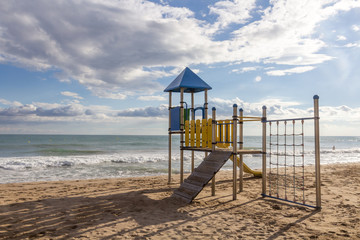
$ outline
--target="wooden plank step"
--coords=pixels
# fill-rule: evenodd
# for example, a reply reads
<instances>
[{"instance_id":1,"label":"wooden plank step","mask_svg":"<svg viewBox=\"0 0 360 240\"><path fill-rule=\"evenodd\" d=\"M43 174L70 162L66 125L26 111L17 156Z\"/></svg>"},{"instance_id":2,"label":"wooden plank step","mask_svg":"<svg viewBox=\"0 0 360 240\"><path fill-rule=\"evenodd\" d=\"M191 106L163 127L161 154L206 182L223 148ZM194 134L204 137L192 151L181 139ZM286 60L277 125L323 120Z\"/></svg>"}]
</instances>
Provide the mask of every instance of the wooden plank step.
<instances>
[{"instance_id":1,"label":"wooden plank step","mask_svg":"<svg viewBox=\"0 0 360 240\"><path fill-rule=\"evenodd\" d=\"M214 175L194 171L188 178L190 180L199 181L197 182L202 182L204 184L208 182L213 176Z\"/></svg>"},{"instance_id":2,"label":"wooden plank step","mask_svg":"<svg viewBox=\"0 0 360 240\"><path fill-rule=\"evenodd\" d=\"M210 179L213 177L213 174L211 173L212 174L200 172L195 171L191 174L193 175L201 178Z\"/></svg>"},{"instance_id":3,"label":"wooden plank step","mask_svg":"<svg viewBox=\"0 0 360 240\"><path fill-rule=\"evenodd\" d=\"M208 174L212 174L216 172L218 168L205 166L206 165L201 165L203 166L198 166L198 167L194 169L194 171Z\"/></svg>"},{"instance_id":4,"label":"wooden plank step","mask_svg":"<svg viewBox=\"0 0 360 240\"><path fill-rule=\"evenodd\" d=\"M211 160L216 160L222 158L224 158L224 155L225 157L226 155L225 159L226 158L228 158L227 156L231 157L232 152L214 151L216 152L213 152L206 157Z\"/></svg>"},{"instance_id":5,"label":"wooden plank step","mask_svg":"<svg viewBox=\"0 0 360 240\"><path fill-rule=\"evenodd\" d=\"M193 196L181 191L179 191L178 189L174 191L174 194L179 195L184 198L188 199L188 200L192 201L193 197Z\"/></svg>"},{"instance_id":6,"label":"wooden plank step","mask_svg":"<svg viewBox=\"0 0 360 240\"><path fill-rule=\"evenodd\" d=\"M178 189L178 191L185 193L191 196L195 195L195 194L199 192L197 191L192 189L186 188L182 186L181 185Z\"/></svg>"},{"instance_id":7,"label":"wooden plank step","mask_svg":"<svg viewBox=\"0 0 360 240\"><path fill-rule=\"evenodd\" d=\"M209 166L213 166L219 169L223 166L223 164L227 162L228 159L224 160L225 159L222 159L218 160L220 159L215 160L207 159L209 160L205 160L198 166L202 165Z\"/></svg>"},{"instance_id":8,"label":"wooden plank step","mask_svg":"<svg viewBox=\"0 0 360 240\"><path fill-rule=\"evenodd\" d=\"M206 159L204 160L204 164L208 164L206 163L211 164L218 165L223 163L227 161L229 159L215 159L209 158L211 159Z\"/></svg>"},{"instance_id":9,"label":"wooden plank step","mask_svg":"<svg viewBox=\"0 0 360 240\"><path fill-rule=\"evenodd\" d=\"M182 193L184 193L190 196L191 199L193 199L195 195L196 196L199 192L200 191L196 191L189 189L180 187L179 189L178 187L178 191Z\"/></svg>"},{"instance_id":10,"label":"wooden plank step","mask_svg":"<svg viewBox=\"0 0 360 240\"><path fill-rule=\"evenodd\" d=\"M199 166L201 165L205 165L205 166L218 168L222 162L217 161L205 160L204 162L199 165Z\"/></svg>"},{"instance_id":11,"label":"wooden plank step","mask_svg":"<svg viewBox=\"0 0 360 240\"><path fill-rule=\"evenodd\" d=\"M190 203L193 199L189 199L182 196L183 195L178 195L177 193L173 193L172 197L176 198L186 203Z\"/></svg>"},{"instance_id":12,"label":"wooden plank step","mask_svg":"<svg viewBox=\"0 0 360 240\"><path fill-rule=\"evenodd\" d=\"M198 186L202 188L204 187L204 183L202 182L197 181L188 179L185 179L184 182L194 185Z\"/></svg>"},{"instance_id":13,"label":"wooden plank step","mask_svg":"<svg viewBox=\"0 0 360 240\"><path fill-rule=\"evenodd\" d=\"M194 192L198 192L202 190L203 187L198 185L195 185L191 183L185 182L183 182L180 187L180 188L184 188L190 190Z\"/></svg>"}]
</instances>

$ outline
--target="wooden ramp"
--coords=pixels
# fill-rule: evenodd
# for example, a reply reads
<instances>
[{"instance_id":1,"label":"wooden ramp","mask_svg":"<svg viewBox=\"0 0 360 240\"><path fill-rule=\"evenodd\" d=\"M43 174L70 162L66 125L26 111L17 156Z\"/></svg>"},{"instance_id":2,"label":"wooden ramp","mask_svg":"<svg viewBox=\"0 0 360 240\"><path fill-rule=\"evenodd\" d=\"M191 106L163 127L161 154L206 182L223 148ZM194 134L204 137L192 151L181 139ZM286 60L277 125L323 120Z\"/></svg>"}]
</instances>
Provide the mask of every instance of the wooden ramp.
<instances>
[{"instance_id":1,"label":"wooden ramp","mask_svg":"<svg viewBox=\"0 0 360 240\"><path fill-rule=\"evenodd\" d=\"M190 203L202 190L207 184L221 168L226 162L230 157L232 153L229 151L214 151L209 154L197 168L195 168L191 175L184 181L178 189L173 192L173 197L181 199L185 202Z\"/></svg>"}]
</instances>

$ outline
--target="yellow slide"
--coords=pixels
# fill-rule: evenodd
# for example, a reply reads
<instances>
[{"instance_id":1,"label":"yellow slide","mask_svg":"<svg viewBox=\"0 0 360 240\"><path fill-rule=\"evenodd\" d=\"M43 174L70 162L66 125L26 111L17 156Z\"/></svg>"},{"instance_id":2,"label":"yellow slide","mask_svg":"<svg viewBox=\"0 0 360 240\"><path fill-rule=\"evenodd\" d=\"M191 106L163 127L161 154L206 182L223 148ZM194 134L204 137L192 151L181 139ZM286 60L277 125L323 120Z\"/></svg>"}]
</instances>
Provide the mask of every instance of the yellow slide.
<instances>
[{"instance_id":1,"label":"yellow slide","mask_svg":"<svg viewBox=\"0 0 360 240\"><path fill-rule=\"evenodd\" d=\"M244 172L249 173L254 175L254 177L262 177L262 172L260 171L255 171L250 168L243 162L243 168ZM240 164L240 159L241 158L237 157L237 165L239 168ZM233 160L232 156L230 159Z\"/></svg>"}]
</instances>

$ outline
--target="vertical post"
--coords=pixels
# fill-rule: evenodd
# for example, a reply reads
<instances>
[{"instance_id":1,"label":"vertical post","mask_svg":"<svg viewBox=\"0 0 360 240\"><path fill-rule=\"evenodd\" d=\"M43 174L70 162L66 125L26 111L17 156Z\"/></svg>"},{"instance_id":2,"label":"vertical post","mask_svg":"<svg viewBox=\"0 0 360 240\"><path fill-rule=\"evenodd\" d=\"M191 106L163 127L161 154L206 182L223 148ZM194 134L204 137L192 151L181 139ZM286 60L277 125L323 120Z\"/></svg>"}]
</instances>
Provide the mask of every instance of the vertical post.
<instances>
[{"instance_id":1,"label":"vertical post","mask_svg":"<svg viewBox=\"0 0 360 240\"><path fill-rule=\"evenodd\" d=\"M241 107L239 111L240 118L239 125L239 149L242 150L243 148L243 110ZM239 156L239 192L242 192L243 190L243 156L241 153Z\"/></svg>"},{"instance_id":2,"label":"vertical post","mask_svg":"<svg viewBox=\"0 0 360 240\"><path fill-rule=\"evenodd\" d=\"M180 184L184 183L183 182L183 178L184 172L183 174L184 167L183 158L184 152L183 148L184 144L184 107L184 88L181 88L180 97L180 147L181 145L180 152Z\"/></svg>"},{"instance_id":3,"label":"vertical post","mask_svg":"<svg viewBox=\"0 0 360 240\"><path fill-rule=\"evenodd\" d=\"M192 118L190 119L195 120L194 102L194 92L192 92L191 95L191 106ZM191 172L195 171L194 170L194 150L192 150L191 153Z\"/></svg>"},{"instance_id":4,"label":"vertical post","mask_svg":"<svg viewBox=\"0 0 360 240\"><path fill-rule=\"evenodd\" d=\"M206 119L207 121L208 117L208 93L207 91L209 90L205 89L204 92L204 119ZM208 156L208 152L205 152L205 157L207 157Z\"/></svg>"},{"instance_id":5,"label":"vertical post","mask_svg":"<svg viewBox=\"0 0 360 240\"><path fill-rule=\"evenodd\" d=\"M233 200L236 200L237 198L237 183L236 185L237 177L237 167L236 169L237 163L237 120L237 106L235 103L233 106L233 135L232 133L233 140L232 138L233 146Z\"/></svg>"},{"instance_id":6,"label":"vertical post","mask_svg":"<svg viewBox=\"0 0 360 240\"><path fill-rule=\"evenodd\" d=\"M217 135L217 131L216 116L216 109L214 106L212 109L212 151L215 151Z\"/></svg>"},{"instance_id":7,"label":"vertical post","mask_svg":"<svg viewBox=\"0 0 360 240\"><path fill-rule=\"evenodd\" d=\"M205 89L204 94L204 111L205 119L208 119L208 96L207 91L209 90Z\"/></svg>"},{"instance_id":8,"label":"vertical post","mask_svg":"<svg viewBox=\"0 0 360 240\"><path fill-rule=\"evenodd\" d=\"M195 134L196 138L195 144L196 148L200 148L201 144L201 138L200 140L201 136L200 138L201 134L201 123L200 119L198 119L195 121L196 135Z\"/></svg>"},{"instance_id":9,"label":"vertical post","mask_svg":"<svg viewBox=\"0 0 360 240\"><path fill-rule=\"evenodd\" d=\"M266 117L266 106L263 106L262 109L263 110L262 115L262 194L265 195L266 193L266 154L266 134L267 136L266 129L267 120Z\"/></svg>"},{"instance_id":10,"label":"vertical post","mask_svg":"<svg viewBox=\"0 0 360 240\"><path fill-rule=\"evenodd\" d=\"M321 188L320 167L320 139L319 118L319 97L320 96L316 95L313 97L314 101L314 121L315 141L315 168L316 188L316 206L319 210L321 207Z\"/></svg>"},{"instance_id":11,"label":"vertical post","mask_svg":"<svg viewBox=\"0 0 360 240\"><path fill-rule=\"evenodd\" d=\"M193 147L195 146L195 120L191 120L190 127L191 130L189 131L191 131L190 136L190 146Z\"/></svg>"},{"instance_id":12,"label":"vertical post","mask_svg":"<svg viewBox=\"0 0 360 240\"><path fill-rule=\"evenodd\" d=\"M217 131L216 116L216 109L214 106L212 109L212 152L214 152L216 147L216 141L217 137L216 135ZM212 186L211 195L214 196L215 196L215 174L214 177L212 179Z\"/></svg>"},{"instance_id":13,"label":"vertical post","mask_svg":"<svg viewBox=\"0 0 360 240\"><path fill-rule=\"evenodd\" d=\"M171 153L172 144L171 139L172 141L171 130L171 116L172 98L172 93L170 90L169 95L169 124L168 135L169 133L168 140L168 184L172 183L171 182L171 165L172 151Z\"/></svg>"}]
</instances>

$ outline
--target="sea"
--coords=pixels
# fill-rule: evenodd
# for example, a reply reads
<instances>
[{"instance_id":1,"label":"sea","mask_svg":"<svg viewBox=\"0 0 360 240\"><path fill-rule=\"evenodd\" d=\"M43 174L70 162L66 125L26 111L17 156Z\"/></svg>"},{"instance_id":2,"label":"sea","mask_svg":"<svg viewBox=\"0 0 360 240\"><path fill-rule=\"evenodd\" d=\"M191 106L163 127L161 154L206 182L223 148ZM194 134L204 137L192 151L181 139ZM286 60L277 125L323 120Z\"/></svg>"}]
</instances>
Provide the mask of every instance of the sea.
<instances>
[{"instance_id":1,"label":"sea","mask_svg":"<svg viewBox=\"0 0 360 240\"><path fill-rule=\"evenodd\" d=\"M116 178L162 175L166 175L168 171L168 136L108 135L0 135L0 184L9 183L44 181L73 180L87 179ZM321 164L330 164L360 162L360 137L322 136L320 140L320 154ZM304 138L304 147L294 151L305 154L304 165L314 165L314 138L310 136ZM176 174L180 172L180 140L179 135L172 135L172 172ZM261 155L244 155L244 161L250 168L261 169ZM244 138L244 147L250 149L261 149L261 137L250 136ZM184 173L190 172L191 166L191 152L185 150L184 159ZM195 151L195 165L199 164L204 158L204 153ZM232 164L229 160L224 169L231 169Z\"/></svg>"}]
</instances>

